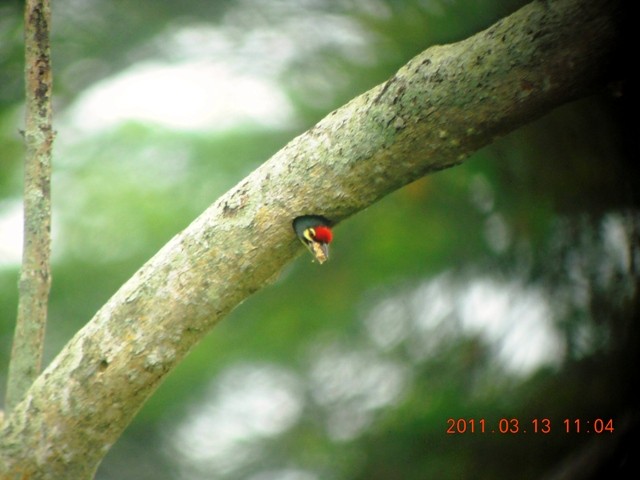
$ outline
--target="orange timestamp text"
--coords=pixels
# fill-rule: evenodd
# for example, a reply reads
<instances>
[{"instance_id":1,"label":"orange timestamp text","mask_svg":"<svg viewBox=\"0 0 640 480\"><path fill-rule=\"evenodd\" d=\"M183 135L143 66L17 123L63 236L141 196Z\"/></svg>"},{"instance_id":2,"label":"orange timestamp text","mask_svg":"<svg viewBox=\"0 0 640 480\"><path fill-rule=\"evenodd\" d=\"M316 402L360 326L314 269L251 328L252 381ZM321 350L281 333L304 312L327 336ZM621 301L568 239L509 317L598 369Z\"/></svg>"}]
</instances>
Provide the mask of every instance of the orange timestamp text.
<instances>
[{"instance_id":1,"label":"orange timestamp text","mask_svg":"<svg viewBox=\"0 0 640 480\"><path fill-rule=\"evenodd\" d=\"M572 433L581 434L605 434L614 432L614 420L610 418L596 418L590 419L566 418L552 426L552 420L548 418L534 418L523 421L517 418L506 418L490 421L483 418L448 418L445 432L449 435L466 434L482 434L486 433L505 434L524 434L528 433L539 434L547 434L559 432L568 434Z\"/></svg>"}]
</instances>

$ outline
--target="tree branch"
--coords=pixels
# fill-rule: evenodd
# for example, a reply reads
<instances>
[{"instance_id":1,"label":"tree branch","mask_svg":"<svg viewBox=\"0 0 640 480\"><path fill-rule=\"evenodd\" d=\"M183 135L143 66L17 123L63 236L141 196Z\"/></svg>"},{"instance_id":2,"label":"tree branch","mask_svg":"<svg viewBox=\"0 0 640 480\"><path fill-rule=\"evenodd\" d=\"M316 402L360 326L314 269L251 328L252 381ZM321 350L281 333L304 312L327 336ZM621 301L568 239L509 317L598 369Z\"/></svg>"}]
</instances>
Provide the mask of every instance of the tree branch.
<instances>
[{"instance_id":1,"label":"tree branch","mask_svg":"<svg viewBox=\"0 0 640 480\"><path fill-rule=\"evenodd\" d=\"M18 312L8 376L6 399L7 413L22 398L40 372L43 350L49 292L51 282L50 263L51 202L50 197L51 155L53 140L51 100L52 82L49 39L50 9L48 0L27 0L25 7L25 70L26 96L25 139L26 149L24 179L24 233L22 267L20 276Z\"/></svg>"},{"instance_id":2,"label":"tree branch","mask_svg":"<svg viewBox=\"0 0 640 480\"><path fill-rule=\"evenodd\" d=\"M461 163L471 152L555 107L601 86L616 42L616 2L605 0L551 0L534 2L477 35L455 44L430 48L413 59L391 79L349 102L290 143L228 192L153 257L107 302L39 377L5 423L0 445L0 473L24 473L39 478L87 478L163 378L216 323L239 303L272 280L301 249L291 227L292 219L302 214L320 214L339 222L398 188L426 174Z\"/></svg>"}]
</instances>

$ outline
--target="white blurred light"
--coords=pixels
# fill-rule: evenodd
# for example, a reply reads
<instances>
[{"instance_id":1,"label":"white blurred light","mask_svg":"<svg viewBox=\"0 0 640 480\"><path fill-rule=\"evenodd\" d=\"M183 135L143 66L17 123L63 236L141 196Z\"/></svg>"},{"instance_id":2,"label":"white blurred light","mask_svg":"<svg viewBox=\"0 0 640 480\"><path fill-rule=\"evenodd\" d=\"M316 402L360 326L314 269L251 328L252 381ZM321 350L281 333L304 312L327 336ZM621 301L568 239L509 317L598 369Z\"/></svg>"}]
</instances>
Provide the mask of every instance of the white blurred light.
<instances>
[{"instance_id":1,"label":"white blurred light","mask_svg":"<svg viewBox=\"0 0 640 480\"><path fill-rule=\"evenodd\" d=\"M223 130L245 123L251 123L273 127L284 126L293 120L292 106L277 86L267 79L238 74L225 65L201 61L191 61L182 63L170 64L155 62L137 64L118 75L98 83L82 94L68 112L71 125L83 131L96 131L112 127L122 122L133 121L149 122L177 130Z\"/></svg>"},{"instance_id":2,"label":"white blurred light","mask_svg":"<svg viewBox=\"0 0 640 480\"><path fill-rule=\"evenodd\" d=\"M549 301L542 292L534 288L525 286L516 281L503 282L482 276L457 283L452 275L445 273L406 294L383 300L364 321L371 339L377 347L386 350L400 342L405 342L408 350L417 362L439 353L438 347L440 343L446 343L447 338L465 332L479 335L495 348L501 364L514 373L526 374L543 365L554 364L562 359L563 345L552 324L553 314Z\"/></svg>"},{"instance_id":3,"label":"white blurred light","mask_svg":"<svg viewBox=\"0 0 640 480\"><path fill-rule=\"evenodd\" d=\"M185 469L193 472L208 472L206 478L213 473L220 475L234 471L260 458L260 440L276 436L290 428L298 421L302 408L302 391L296 377L288 371L269 365L241 365L229 368L213 386L211 392L203 402L195 406L193 411L177 429L171 440L172 446L180 455L180 461ZM200 473L195 473L192 478L201 478Z\"/></svg>"},{"instance_id":4,"label":"white blurred light","mask_svg":"<svg viewBox=\"0 0 640 480\"><path fill-rule=\"evenodd\" d=\"M498 355L504 365L514 372L526 374L543 365L553 364L561 359L563 345L552 324L552 310L547 300L541 292L533 288L520 286L517 282L502 283L489 279L479 278L469 283L459 296L461 321L465 329L479 333L499 349Z\"/></svg>"},{"instance_id":5,"label":"white blurred light","mask_svg":"<svg viewBox=\"0 0 640 480\"><path fill-rule=\"evenodd\" d=\"M326 416L326 426L328 433L334 440L343 441L350 440L360 435L371 425L375 418L375 412L398 402L406 390L409 380L409 369L400 363L384 358L372 349L361 350L337 343L331 343L319 347L313 359L309 378L311 390L317 403L324 408Z\"/></svg>"},{"instance_id":6,"label":"white blurred light","mask_svg":"<svg viewBox=\"0 0 640 480\"><path fill-rule=\"evenodd\" d=\"M261 472L252 476L247 480L317 480L318 478L315 474L306 471L290 468L285 469Z\"/></svg>"},{"instance_id":7,"label":"white blurred light","mask_svg":"<svg viewBox=\"0 0 640 480\"><path fill-rule=\"evenodd\" d=\"M22 206L20 202L14 201L0 204L0 268L6 266L14 266L19 265L21 261L23 241L23 217Z\"/></svg>"}]
</instances>

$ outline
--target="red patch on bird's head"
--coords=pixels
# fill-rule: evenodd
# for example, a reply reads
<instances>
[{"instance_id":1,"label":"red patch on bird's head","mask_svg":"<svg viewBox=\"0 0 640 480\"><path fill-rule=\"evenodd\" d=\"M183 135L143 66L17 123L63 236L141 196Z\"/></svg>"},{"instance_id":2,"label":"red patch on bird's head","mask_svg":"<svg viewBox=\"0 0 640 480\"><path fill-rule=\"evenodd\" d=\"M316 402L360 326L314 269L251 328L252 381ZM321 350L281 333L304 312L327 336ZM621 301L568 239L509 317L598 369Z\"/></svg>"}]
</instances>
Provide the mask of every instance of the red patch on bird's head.
<instances>
[{"instance_id":1,"label":"red patch on bird's head","mask_svg":"<svg viewBox=\"0 0 640 480\"><path fill-rule=\"evenodd\" d=\"M315 233L314 239L319 242L327 244L331 243L333 236L332 232L330 228L325 226L318 226L313 228Z\"/></svg>"}]
</instances>

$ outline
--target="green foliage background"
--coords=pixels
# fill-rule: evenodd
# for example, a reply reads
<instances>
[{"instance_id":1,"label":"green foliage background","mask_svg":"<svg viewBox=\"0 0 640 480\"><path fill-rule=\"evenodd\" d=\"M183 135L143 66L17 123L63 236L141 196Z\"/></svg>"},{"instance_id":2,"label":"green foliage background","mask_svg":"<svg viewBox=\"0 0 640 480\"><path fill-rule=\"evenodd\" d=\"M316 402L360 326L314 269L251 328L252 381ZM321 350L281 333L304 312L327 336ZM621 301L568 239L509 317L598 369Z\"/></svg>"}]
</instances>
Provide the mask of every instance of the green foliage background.
<instances>
[{"instance_id":1,"label":"green foliage background","mask_svg":"<svg viewBox=\"0 0 640 480\"><path fill-rule=\"evenodd\" d=\"M610 478L622 478L637 467L638 429L623 439L623 425L638 416L637 401L630 392L638 380L638 165L637 123L629 120L635 104L624 81L562 108L476 153L465 165L417 181L337 227L331 262L320 267L301 256L273 285L251 297L210 334L169 377L102 463L97 479L311 479L540 478L565 465L572 454L620 441L622 446L605 463ZM180 131L156 124L130 121L91 134L63 127L58 132L54 162L54 277L45 357L49 360L139 266L219 196L296 135L357 94L385 80L414 55L429 46L464 39L526 3L514 0L292 1L95 1L55 0L53 40L56 119L63 123L77 100L92 85L142 62L180 62L182 53L171 46L177 32L216 28L226 47L215 53L240 71L274 80L294 106L295 122L276 128L249 122L210 132ZM22 15L20 2L0 1L0 220L21 196ZM17 264L0 264L0 394L4 387L16 308ZM566 433L563 419L589 421L613 418L615 433ZM486 419L487 432L447 435L448 419ZM530 349L541 330L551 335L536 351L542 361L518 366L513 353ZM520 434L496 433L501 418L520 420ZM532 419L551 419L551 434L533 433ZM512 345L511 329L531 320L537 321ZM208 52L193 36L187 48ZM497 335L489 335L493 321L502 325Z\"/></svg>"}]
</instances>

